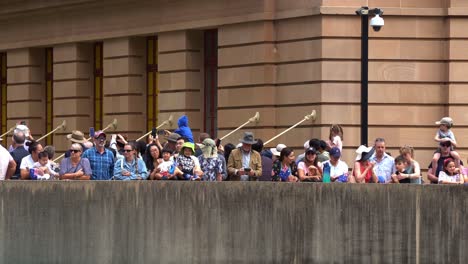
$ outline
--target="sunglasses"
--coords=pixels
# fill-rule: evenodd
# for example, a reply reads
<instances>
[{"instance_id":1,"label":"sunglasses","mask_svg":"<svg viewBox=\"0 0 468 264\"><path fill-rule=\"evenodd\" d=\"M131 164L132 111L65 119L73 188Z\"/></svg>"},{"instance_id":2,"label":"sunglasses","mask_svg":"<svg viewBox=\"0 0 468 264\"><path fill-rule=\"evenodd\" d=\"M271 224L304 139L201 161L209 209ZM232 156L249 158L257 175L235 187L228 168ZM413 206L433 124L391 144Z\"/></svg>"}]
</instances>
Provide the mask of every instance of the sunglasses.
<instances>
[{"instance_id":1,"label":"sunglasses","mask_svg":"<svg viewBox=\"0 0 468 264\"><path fill-rule=\"evenodd\" d=\"M449 144L440 144L441 147L448 147L451 145Z\"/></svg>"},{"instance_id":2,"label":"sunglasses","mask_svg":"<svg viewBox=\"0 0 468 264\"><path fill-rule=\"evenodd\" d=\"M123 151L128 153L129 152L134 151L132 150L124 149Z\"/></svg>"},{"instance_id":3,"label":"sunglasses","mask_svg":"<svg viewBox=\"0 0 468 264\"><path fill-rule=\"evenodd\" d=\"M80 152L80 150L72 149L70 149L70 152L76 153Z\"/></svg>"}]
</instances>

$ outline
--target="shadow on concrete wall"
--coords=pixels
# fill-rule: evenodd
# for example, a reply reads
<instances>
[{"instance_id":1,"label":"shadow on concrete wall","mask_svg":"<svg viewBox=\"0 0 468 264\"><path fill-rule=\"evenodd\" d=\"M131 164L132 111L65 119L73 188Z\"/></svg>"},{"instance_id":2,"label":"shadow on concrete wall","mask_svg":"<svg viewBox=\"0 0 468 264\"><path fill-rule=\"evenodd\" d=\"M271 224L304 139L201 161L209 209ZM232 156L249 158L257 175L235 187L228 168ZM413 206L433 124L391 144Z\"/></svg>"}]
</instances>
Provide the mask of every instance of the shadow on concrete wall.
<instances>
[{"instance_id":1,"label":"shadow on concrete wall","mask_svg":"<svg viewBox=\"0 0 468 264\"><path fill-rule=\"evenodd\" d=\"M31 182L7 181L0 184L1 213L0 236L0 263L312 263L462 263L468 259L468 186L367 185L250 183L138 182Z\"/></svg>"}]
</instances>

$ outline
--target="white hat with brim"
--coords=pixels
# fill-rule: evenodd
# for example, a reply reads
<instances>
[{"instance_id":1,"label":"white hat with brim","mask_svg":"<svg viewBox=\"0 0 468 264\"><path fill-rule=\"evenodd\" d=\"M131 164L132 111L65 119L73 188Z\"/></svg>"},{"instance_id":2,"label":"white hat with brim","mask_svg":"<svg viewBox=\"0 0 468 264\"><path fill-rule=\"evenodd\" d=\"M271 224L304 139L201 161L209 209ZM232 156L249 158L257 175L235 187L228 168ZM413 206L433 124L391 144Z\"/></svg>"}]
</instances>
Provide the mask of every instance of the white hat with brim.
<instances>
[{"instance_id":1,"label":"white hat with brim","mask_svg":"<svg viewBox=\"0 0 468 264\"><path fill-rule=\"evenodd\" d=\"M277 148L270 148L270 150L274 156L278 156L279 157L282 150L283 149L287 147L287 146L283 144L279 144L275 147Z\"/></svg>"},{"instance_id":2,"label":"white hat with brim","mask_svg":"<svg viewBox=\"0 0 468 264\"><path fill-rule=\"evenodd\" d=\"M357 161L361 160L365 160L369 159L372 154L373 154L374 150L374 148L372 147L368 147L364 145L360 145L356 151L357 155L355 160Z\"/></svg>"}]
</instances>

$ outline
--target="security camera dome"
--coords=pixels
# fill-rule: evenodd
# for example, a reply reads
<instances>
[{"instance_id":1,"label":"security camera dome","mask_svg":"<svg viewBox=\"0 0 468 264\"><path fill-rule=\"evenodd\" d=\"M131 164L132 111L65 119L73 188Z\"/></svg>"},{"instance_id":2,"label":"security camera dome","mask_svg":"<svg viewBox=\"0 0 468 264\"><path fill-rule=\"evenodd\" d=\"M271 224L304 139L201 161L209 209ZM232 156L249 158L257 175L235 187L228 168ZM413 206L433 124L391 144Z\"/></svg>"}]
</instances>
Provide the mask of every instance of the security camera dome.
<instances>
[{"instance_id":1,"label":"security camera dome","mask_svg":"<svg viewBox=\"0 0 468 264\"><path fill-rule=\"evenodd\" d=\"M376 16L372 18L370 22L370 26L372 26L374 30L375 31L379 31L384 25L384 19L378 14L376 14Z\"/></svg>"}]
</instances>

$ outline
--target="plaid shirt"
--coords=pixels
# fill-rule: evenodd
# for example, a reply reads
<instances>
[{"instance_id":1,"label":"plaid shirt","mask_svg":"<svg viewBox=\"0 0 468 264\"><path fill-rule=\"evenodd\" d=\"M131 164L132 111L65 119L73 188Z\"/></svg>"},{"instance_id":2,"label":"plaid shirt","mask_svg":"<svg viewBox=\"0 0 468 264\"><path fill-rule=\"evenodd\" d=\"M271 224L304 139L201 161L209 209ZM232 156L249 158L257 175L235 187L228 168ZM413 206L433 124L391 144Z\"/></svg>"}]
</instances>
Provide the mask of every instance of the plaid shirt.
<instances>
[{"instance_id":1,"label":"plaid shirt","mask_svg":"<svg viewBox=\"0 0 468 264\"><path fill-rule=\"evenodd\" d=\"M96 148L94 147L87 150L83 153L82 158L87 158L89 161L91 166L92 172L91 180L111 180L113 176L114 162L114 155L110 150L106 149L102 154L98 152Z\"/></svg>"}]
</instances>

